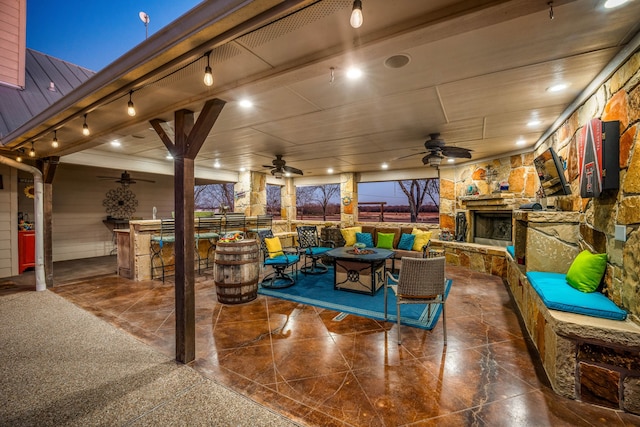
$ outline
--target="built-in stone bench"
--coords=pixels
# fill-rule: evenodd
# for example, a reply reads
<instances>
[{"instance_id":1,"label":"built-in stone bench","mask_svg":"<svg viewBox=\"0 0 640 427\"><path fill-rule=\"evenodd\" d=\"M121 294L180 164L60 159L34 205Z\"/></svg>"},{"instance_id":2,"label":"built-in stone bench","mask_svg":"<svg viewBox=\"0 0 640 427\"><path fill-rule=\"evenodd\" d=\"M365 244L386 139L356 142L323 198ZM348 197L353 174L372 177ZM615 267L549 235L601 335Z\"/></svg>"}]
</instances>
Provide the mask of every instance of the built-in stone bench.
<instances>
[{"instance_id":1,"label":"built-in stone bench","mask_svg":"<svg viewBox=\"0 0 640 427\"><path fill-rule=\"evenodd\" d=\"M527 330L539 354L546 373L555 392L561 395L589 403L620 409L640 415L640 326L629 320L622 321L605 319L548 309L534 288L530 285L523 268L509 255L507 261L507 282L520 312Z\"/></svg>"},{"instance_id":2,"label":"built-in stone bench","mask_svg":"<svg viewBox=\"0 0 640 427\"><path fill-rule=\"evenodd\" d=\"M435 239L431 239L431 249L444 249L446 261L448 265L462 266L472 270L489 274L501 277L505 280L507 275L506 260L507 253L506 248L479 244L454 241L446 241Z\"/></svg>"}]
</instances>

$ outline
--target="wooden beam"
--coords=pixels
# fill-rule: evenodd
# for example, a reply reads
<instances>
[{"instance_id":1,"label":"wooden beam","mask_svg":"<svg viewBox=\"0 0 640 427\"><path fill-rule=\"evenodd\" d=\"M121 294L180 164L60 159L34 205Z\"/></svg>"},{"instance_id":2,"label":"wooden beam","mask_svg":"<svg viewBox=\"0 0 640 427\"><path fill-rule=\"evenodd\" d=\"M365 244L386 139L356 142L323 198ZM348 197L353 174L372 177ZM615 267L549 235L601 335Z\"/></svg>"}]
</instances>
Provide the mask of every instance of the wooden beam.
<instances>
[{"instance_id":1,"label":"wooden beam","mask_svg":"<svg viewBox=\"0 0 640 427\"><path fill-rule=\"evenodd\" d=\"M195 359L195 261L194 192L195 183L194 168L195 158L224 106L226 101L213 99L207 101L195 125L193 112L185 109L174 112L175 142L172 141L161 126L162 120L153 118L150 123L174 158L174 201L175 223L175 301L176 323L176 360L183 363L189 363Z\"/></svg>"},{"instance_id":2,"label":"wooden beam","mask_svg":"<svg viewBox=\"0 0 640 427\"><path fill-rule=\"evenodd\" d=\"M52 233L52 214L53 182L59 161L59 156L53 156L45 159L41 162L38 162L38 166L43 174L43 246L44 250L43 254L43 258L45 281L46 287L50 288L54 286L53 258L53 252L52 248L53 244Z\"/></svg>"}]
</instances>

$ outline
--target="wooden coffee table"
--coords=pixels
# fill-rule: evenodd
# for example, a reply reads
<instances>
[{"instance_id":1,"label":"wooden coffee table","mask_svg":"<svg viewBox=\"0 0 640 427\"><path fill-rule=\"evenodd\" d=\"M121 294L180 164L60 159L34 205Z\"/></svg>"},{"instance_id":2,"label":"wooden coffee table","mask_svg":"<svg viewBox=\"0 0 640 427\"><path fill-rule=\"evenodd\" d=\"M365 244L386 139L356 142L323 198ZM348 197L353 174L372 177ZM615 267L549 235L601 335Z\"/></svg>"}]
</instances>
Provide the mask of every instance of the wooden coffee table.
<instances>
[{"instance_id":1,"label":"wooden coffee table","mask_svg":"<svg viewBox=\"0 0 640 427\"><path fill-rule=\"evenodd\" d=\"M326 252L325 255L331 258L334 269L334 289L369 294L373 296L380 287L384 284L385 276L385 267L387 259L393 257L394 252L390 250L377 248L366 248L364 253L356 253L352 247L339 247Z\"/></svg>"}]
</instances>

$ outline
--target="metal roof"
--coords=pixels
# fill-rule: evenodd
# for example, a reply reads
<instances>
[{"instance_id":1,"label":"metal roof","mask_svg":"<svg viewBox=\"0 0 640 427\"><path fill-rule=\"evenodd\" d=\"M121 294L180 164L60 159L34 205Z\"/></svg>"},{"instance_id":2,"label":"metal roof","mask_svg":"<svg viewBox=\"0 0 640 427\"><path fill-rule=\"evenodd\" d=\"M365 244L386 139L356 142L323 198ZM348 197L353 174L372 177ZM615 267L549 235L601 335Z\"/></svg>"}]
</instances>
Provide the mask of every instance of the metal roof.
<instances>
[{"instance_id":1,"label":"metal roof","mask_svg":"<svg viewBox=\"0 0 640 427\"><path fill-rule=\"evenodd\" d=\"M26 66L25 85L24 89L0 85L0 137L5 136L25 123L39 113L43 111L94 75L94 72L82 67L61 60L31 49L26 50Z\"/></svg>"}]
</instances>

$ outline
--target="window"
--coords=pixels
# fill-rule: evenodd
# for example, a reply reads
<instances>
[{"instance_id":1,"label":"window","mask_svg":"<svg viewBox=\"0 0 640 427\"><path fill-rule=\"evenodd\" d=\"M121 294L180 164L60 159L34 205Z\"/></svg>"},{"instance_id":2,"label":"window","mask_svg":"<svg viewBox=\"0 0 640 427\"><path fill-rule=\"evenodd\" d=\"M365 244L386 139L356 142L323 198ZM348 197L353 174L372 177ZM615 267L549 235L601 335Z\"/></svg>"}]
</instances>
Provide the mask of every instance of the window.
<instances>
[{"instance_id":1,"label":"window","mask_svg":"<svg viewBox=\"0 0 640 427\"><path fill-rule=\"evenodd\" d=\"M340 206L339 202L340 196L340 184L326 184L317 186L300 186L296 187L296 195L297 219L313 219L326 221L331 220L336 221L340 221Z\"/></svg>"},{"instance_id":2,"label":"window","mask_svg":"<svg viewBox=\"0 0 640 427\"><path fill-rule=\"evenodd\" d=\"M439 179L433 178L431 179L420 179L396 181L364 182L358 184L358 222L408 222L439 223Z\"/></svg>"}]
</instances>

